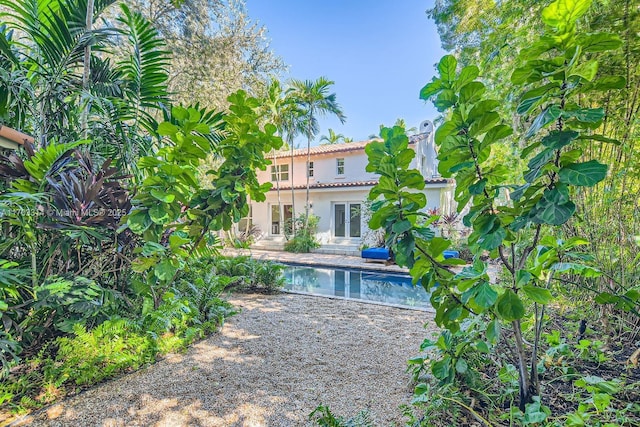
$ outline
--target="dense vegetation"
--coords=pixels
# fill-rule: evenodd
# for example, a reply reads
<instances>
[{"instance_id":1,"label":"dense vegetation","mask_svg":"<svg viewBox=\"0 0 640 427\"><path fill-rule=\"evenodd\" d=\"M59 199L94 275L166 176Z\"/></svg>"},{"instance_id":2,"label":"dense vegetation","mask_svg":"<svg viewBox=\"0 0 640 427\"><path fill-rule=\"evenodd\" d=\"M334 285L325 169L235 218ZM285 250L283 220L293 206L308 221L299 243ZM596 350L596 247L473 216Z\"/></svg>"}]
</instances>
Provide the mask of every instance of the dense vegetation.
<instances>
[{"instance_id":1,"label":"dense vegetation","mask_svg":"<svg viewBox=\"0 0 640 427\"><path fill-rule=\"evenodd\" d=\"M228 260L215 256L221 246L217 236L248 213L247 199L261 201L271 184L259 186L255 172L268 164L265 153L283 146L274 126L265 122L261 101L240 89L225 97L226 110L214 111L198 105L179 107L169 88L172 60L162 33L136 10L113 1L53 0L42 2L2 0L0 34L0 123L35 135L36 141L18 152L4 152L0 157L1 192L0 197L0 310L3 326L0 337L1 372L0 403L15 413L41 406L67 393L153 362L159 354L184 349L189 343L215 330L234 309L220 298L222 293L231 289L273 291L282 285L281 266L246 259ZM199 172L212 156L217 158L215 168ZM183 2L171 7L193 8L195 2ZM258 93L261 84L255 83L253 92ZM235 86L252 86L235 81Z\"/></svg>"},{"instance_id":2,"label":"dense vegetation","mask_svg":"<svg viewBox=\"0 0 640 427\"><path fill-rule=\"evenodd\" d=\"M221 298L230 289L271 292L282 285L280 265L219 257L220 235L249 213L248 200L263 201L272 184L259 185L255 171L267 168L273 153L302 134L310 142L318 134L317 115L330 114L345 119L327 80L280 82L269 74L282 70L282 62L269 51L261 29L247 18L242 2L134 0L0 0L0 123L33 134L36 140L18 152L0 154L0 316L1 404L15 413L35 408L87 386L140 367L215 330L234 309ZM410 267L415 283L430 291L441 335L426 339L408 365L416 383L413 406L405 409L410 425L545 425L606 426L639 424L640 244L638 149L640 94L639 10L630 0L559 0L549 3L439 0L429 13L438 23L444 47L454 52L438 62L438 75L420 91L443 115L435 135L441 176L456 178L458 213L447 218L425 211L424 177L408 167L414 155L402 124L381 130L381 139L368 145L369 170L382 176L370 195L370 227L381 228L398 264ZM308 189L306 207L287 228L289 250L304 252L314 247L317 218L309 214ZM371 425L367 412L345 421L322 405L310 417L321 425ZM442 256L453 243L464 245L471 263ZM434 228L449 225L460 217L469 233L434 233ZM329 143L341 137L330 131Z\"/></svg>"},{"instance_id":3,"label":"dense vegetation","mask_svg":"<svg viewBox=\"0 0 640 427\"><path fill-rule=\"evenodd\" d=\"M595 24L601 18L589 14L589 0L558 0L539 9L539 14L521 13L526 4L485 2L479 8L497 19L497 26L486 25L474 2L440 2L433 13L442 25L444 44L458 51L462 64L450 54L438 63L438 75L420 91L422 99L431 99L444 118L434 137L439 149L439 173L457 179L455 197L465 225L471 230L466 242L473 255L472 264L442 256L452 241L435 235L431 226L437 218L421 213L426 201L418 191L425 185L416 171L406 170L413 155L402 127L382 129L383 142L368 145L369 170L382 175L379 183L371 192L373 214L369 226L385 228L387 243L395 252L398 264L409 266L415 282L430 291L436 322L444 329L438 337L426 339L420 347L424 354L409 361L416 383L413 408L405 410L411 425L552 425L593 426L636 425L640 422L638 359L638 335L640 331L640 304L638 240L637 197L628 197L627 191L638 188L637 161L637 63L631 58L637 51L637 40L605 31L621 19L628 26L637 25L637 13L627 5L615 11L620 15L605 26ZM487 54L489 49L518 48L518 52L501 61ZM494 45L496 36L510 40L503 45ZM531 35L531 26L545 30ZM483 63L478 58L494 59Z\"/></svg>"}]
</instances>

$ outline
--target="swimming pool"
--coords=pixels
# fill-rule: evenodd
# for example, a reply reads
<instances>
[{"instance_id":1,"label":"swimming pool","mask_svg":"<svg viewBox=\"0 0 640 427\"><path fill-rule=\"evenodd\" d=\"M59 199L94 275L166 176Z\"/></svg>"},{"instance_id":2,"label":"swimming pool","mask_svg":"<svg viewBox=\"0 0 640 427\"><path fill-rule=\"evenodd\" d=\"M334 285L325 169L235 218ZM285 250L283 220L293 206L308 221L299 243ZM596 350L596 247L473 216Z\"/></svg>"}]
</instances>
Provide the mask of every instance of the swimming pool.
<instances>
[{"instance_id":1,"label":"swimming pool","mask_svg":"<svg viewBox=\"0 0 640 427\"><path fill-rule=\"evenodd\" d=\"M421 286L413 286L409 276L379 272L320 267L298 266L287 266L284 271L286 283L284 289L289 292L336 297L410 308L430 310L429 295Z\"/></svg>"}]
</instances>

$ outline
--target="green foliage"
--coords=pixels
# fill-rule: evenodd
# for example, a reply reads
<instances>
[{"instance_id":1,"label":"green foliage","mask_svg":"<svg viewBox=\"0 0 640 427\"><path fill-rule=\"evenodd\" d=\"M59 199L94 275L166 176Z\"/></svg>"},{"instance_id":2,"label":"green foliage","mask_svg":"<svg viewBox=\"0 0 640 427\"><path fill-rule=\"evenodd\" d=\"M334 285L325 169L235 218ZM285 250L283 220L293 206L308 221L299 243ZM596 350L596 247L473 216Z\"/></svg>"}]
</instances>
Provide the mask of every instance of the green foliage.
<instances>
[{"instance_id":1,"label":"green foliage","mask_svg":"<svg viewBox=\"0 0 640 427\"><path fill-rule=\"evenodd\" d=\"M583 309L585 316L598 316L609 325L608 333L622 337L629 336L629 323L638 325L638 321L629 322L629 316L638 319L638 305L629 311L612 304L602 310L592 311L594 292L622 295L634 287L638 277L638 246L630 236L640 235L635 195L640 187L640 175L637 168L639 127L636 93L640 79L640 40L636 35L640 29L640 14L631 0L593 0L590 7L574 25L579 32L577 39L584 62L571 67L571 79L582 78L587 92L580 100L583 118L604 116L600 127L588 135L589 139L581 147L585 160L595 158L610 166L607 175L597 186L581 188L572 195L578 213L562 227L567 236L590 236L593 246L589 251L608 280L579 277L573 277L574 283L567 283L564 294ZM549 49L555 35L541 37L546 27L537 23L538 16L547 3L516 0L508 2L456 0L436 0L434 8L429 13L435 19L444 48L456 53L462 65L479 65L488 90L502 103L501 112L506 113L518 132L531 126L531 119L524 119L512 113L523 114L537 108L544 95L558 91L556 83L544 84L524 92L503 76L511 75L519 81L537 74L521 62L524 57L540 55ZM521 144L514 138L506 138L501 150L518 151ZM498 153L498 160L513 165ZM570 8L579 2L567 2L565 7ZM498 147L494 146L491 153L494 159ZM517 172L519 167L515 164L511 171ZM549 18L560 22L565 18ZM631 335L637 335L637 325Z\"/></svg>"},{"instance_id":2,"label":"green foliage","mask_svg":"<svg viewBox=\"0 0 640 427\"><path fill-rule=\"evenodd\" d=\"M71 335L58 338L43 348L38 357L23 362L20 368L0 382L0 398L16 410L35 408L76 390L78 386L85 387L139 368L155 361L157 355L184 350L190 343L214 331L223 323L225 318L234 314L234 309L220 298L220 294L235 279L223 276L217 271L213 260L197 260L188 262L184 275L172 292L166 292L158 309L149 298L143 302L142 314L135 318L124 318L114 315L91 330L79 320L64 319L64 324L72 327ZM85 307L84 318L91 318L93 308L86 306L96 302L86 296L94 298L95 284L84 279L73 281L53 277L42 291L43 300L55 299L57 311L73 315L74 311L64 307L70 305L78 309ZM11 366L10 352L16 353L16 343L2 335L0 344L7 367ZM42 302L43 307L51 310L54 304ZM255 274L265 281L265 272ZM38 320L43 316L36 316L33 323L43 323ZM84 283L88 286L86 290L78 286Z\"/></svg>"},{"instance_id":3,"label":"green foliage","mask_svg":"<svg viewBox=\"0 0 640 427\"><path fill-rule=\"evenodd\" d=\"M52 381L56 383L62 383L68 379L79 385L86 385L93 384L122 373L137 369L143 365L153 362L157 351L154 341L147 335L136 324L124 319L115 319L106 321L91 331L87 331L82 325L75 325L73 331L75 336L71 338L65 337L58 339L58 351L53 366L45 367L45 381Z\"/></svg>"},{"instance_id":4,"label":"green foliage","mask_svg":"<svg viewBox=\"0 0 640 427\"><path fill-rule=\"evenodd\" d=\"M76 325L91 325L102 322L108 314L109 304L114 298L113 291L103 289L95 281L79 276L68 278L56 276L50 276L40 285L35 288L35 301L31 306L32 310L28 324L36 325L39 319L46 320L53 325L55 331L71 332Z\"/></svg>"},{"instance_id":5,"label":"green foliage","mask_svg":"<svg viewBox=\"0 0 640 427\"><path fill-rule=\"evenodd\" d=\"M317 248L321 245L316 238L316 234L319 218L313 214L309 215L308 220L306 215L302 214L289 224L285 224L285 229L288 231L294 230L293 236L286 242L284 247L285 251L297 253L308 253L313 249Z\"/></svg>"},{"instance_id":6,"label":"green foliage","mask_svg":"<svg viewBox=\"0 0 640 427\"><path fill-rule=\"evenodd\" d=\"M309 420L314 422L314 424L324 427L371 427L375 424L369 412L365 410L361 411L353 417L348 419L334 416L329 407L324 405L318 405L309 416Z\"/></svg>"},{"instance_id":7,"label":"green foliage","mask_svg":"<svg viewBox=\"0 0 640 427\"><path fill-rule=\"evenodd\" d=\"M211 260L212 269L210 270L213 274L225 276L229 277L228 283L224 283L225 289L244 291L255 291L269 293L277 292L284 286L285 280L283 274L284 265L272 261L256 260L247 256L240 256L232 258L220 257Z\"/></svg>"},{"instance_id":8,"label":"green foliage","mask_svg":"<svg viewBox=\"0 0 640 427\"><path fill-rule=\"evenodd\" d=\"M213 178L212 189L203 189L196 177L198 166L206 159L209 152L214 148L206 137L211 131L209 125L203 122L202 114L194 108L185 109L175 107L172 112L173 122L162 122L157 131L168 138L166 143L155 155L141 158L137 167L147 176L142 183L141 189L133 201L134 206L127 220L127 227L133 232L141 236L146 242L133 264L134 271L144 275L144 291L153 298L154 307L158 308L164 294L185 266L187 258L192 255L206 253L213 230L227 230L248 213L247 197L259 202L265 199L264 192L270 188L270 184L258 185L256 169L265 169L268 163L264 158L264 152L282 145L281 139L274 136L275 127L267 125L264 132L257 126L257 101L241 91L229 97L231 111L225 118L225 137L216 148L224 160L218 169L208 173Z\"/></svg>"},{"instance_id":9,"label":"green foliage","mask_svg":"<svg viewBox=\"0 0 640 427\"><path fill-rule=\"evenodd\" d=\"M63 143L91 137L91 146L106 157L115 157L119 168L130 170L140 152L150 145L148 136L141 135L141 130L153 132L157 125L153 118L167 103L167 67L169 57L157 30L139 14L122 7L119 14L108 20L100 20L114 0L95 2L93 9L94 16L92 29L85 28L88 1L74 0L48 0L37 7L25 0L2 0L2 21L6 23L1 29L0 55L3 69L0 78L0 111L11 111L3 115L3 123L30 133L36 137L36 146L43 148L53 142ZM118 22L118 29L105 25L105 22ZM83 74L88 71L88 81L84 83ZM89 62L85 62L85 53L89 53ZM19 33L24 37L13 37Z\"/></svg>"},{"instance_id":10,"label":"green foliage","mask_svg":"<svg viewBox=\"0 0 640 427\"><path fill-rule=\"evenodd\" d=\"M593 90L592 82L599 81L587 69L595 68L594 60L584 57L590 39L577 31L576 21L588 8L589 1L558 0L543 10L543 20L548 26L546 34L520 53L522 65L512 73L511 83L524 92L518 109L529 126L521 135L522 150L518 153L528 168L517 181L510 181L512 172L504 165L489 162L493 148L513 134L513 129L504 123L497 108L501 103L486 96L486 84L477 80L478 70L473 64L458 70L456 58L447 54L438 65L439 75L422 89L421 98L432 99L438 111L446 112L446 119L435 133L441 175L456 179L455 199L459 210L470 208L462 222L473 229L467 240L474 259L472 264L454 271L452 267L465 262L444 259L443 252L451 243L426 227L435 219L420 222L426 202L419 192L425 184L417 171L406 170L413 156L401 128L382 128L381 135L384 141L368 145L369 164L366 171L381 174L380 183L369 192L375 212L369 223L371 228L385 228L388 246L397 254L396 263L410 267L414 280L431 292L431 302L436 311L435 321L444 328L440 359L431 361L432 372L444 385L457 383L455 372L466 371L470 365L442 346L469 321L490 320L485 332L489 342L476 335L468 345L487 352L501 325L511 329L513 338L506 341L516 356L519 375L519 408L524 414L523 423L539 422L542 413L539 406L540 384L536 370L539 340L544 321L545 306L555 301L551 284L568 274L583 276L600 274L597 270L584 264L586 259L577 247L589 242L579 238L563 240L546 235L552 228L566 223L575 213L577 188L594 186L605 178L607 167L595 160L579 161L592 131L602 124L602 109L583 107L584 94ZM485 252L502 264L504 275L496 277L483 259ZM531 326L533 346L526 346L524 336ZM511 191L511 201L504 203L501 193ZM611 48L620 46L611 35Z\"/></svg>"}]
</instances>

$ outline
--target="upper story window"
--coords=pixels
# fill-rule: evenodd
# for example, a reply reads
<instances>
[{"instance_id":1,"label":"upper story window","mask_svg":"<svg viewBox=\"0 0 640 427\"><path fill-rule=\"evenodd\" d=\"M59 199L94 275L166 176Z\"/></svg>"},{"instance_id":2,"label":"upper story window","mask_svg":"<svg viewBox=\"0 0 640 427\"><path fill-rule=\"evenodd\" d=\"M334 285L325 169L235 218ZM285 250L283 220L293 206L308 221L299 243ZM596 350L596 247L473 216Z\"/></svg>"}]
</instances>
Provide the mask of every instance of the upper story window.
<instances>
[{"instance_id":1,"label":"upper story window","mask_svg":"<svg viewBox=\"0 0 640 427\"><path fill-rule=\"evenodd\" d=\"M340 158L336 159L336 164L337 168L336 171L337 175L344 175L345 173L345 165L344 158Z\"/></svg>"},{"instance_id":2,"label":"upper story window","mask_svg":"<svg viewBox=\"0 0 640 427\"><path fill-rule=\"evenodd\" d=\"M276 181L289 181L289 164L284 164L282 165L276 165L278 166L272 165L271 168L271 181L275 182Z\"/></svg>"},{"instance_id":3,"label":"upper story window","mask_svg":"<svg viewBox=\"0 0 640 427\"><path fill-rule=\"evenodd\" d=\"M312 161L310 162L308 162L308 167L307 169L309 178L314 176L314 162Z\"/></svg>"}]
</instances>

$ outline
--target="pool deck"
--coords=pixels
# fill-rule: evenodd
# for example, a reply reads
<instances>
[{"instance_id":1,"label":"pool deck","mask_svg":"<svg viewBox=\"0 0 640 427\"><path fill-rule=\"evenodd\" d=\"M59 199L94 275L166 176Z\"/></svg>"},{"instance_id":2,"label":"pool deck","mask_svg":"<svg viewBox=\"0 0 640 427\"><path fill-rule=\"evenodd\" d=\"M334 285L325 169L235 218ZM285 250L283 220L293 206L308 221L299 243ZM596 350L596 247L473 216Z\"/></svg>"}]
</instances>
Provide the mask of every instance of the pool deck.
<instances>
[{"instance_id":1,"label":"pool deck","mask_svg":"<svg viewBox=\"0 0 640 427\"><path fill-rule=\"evenodd\" d=\"M249 255L256 259L268 260L280 262L287 264L307 265L340 268L354 269L401 274L408 274L409 270L398 266L394 264L387 265L382 262L376 262L366 261L362 257L311 253L292 253L283 251L248 249L230 249L228 248L223 250L222 254L228 256Z\"/></svg>"}]
</instances>

